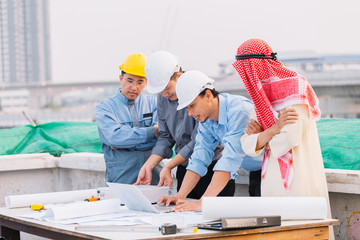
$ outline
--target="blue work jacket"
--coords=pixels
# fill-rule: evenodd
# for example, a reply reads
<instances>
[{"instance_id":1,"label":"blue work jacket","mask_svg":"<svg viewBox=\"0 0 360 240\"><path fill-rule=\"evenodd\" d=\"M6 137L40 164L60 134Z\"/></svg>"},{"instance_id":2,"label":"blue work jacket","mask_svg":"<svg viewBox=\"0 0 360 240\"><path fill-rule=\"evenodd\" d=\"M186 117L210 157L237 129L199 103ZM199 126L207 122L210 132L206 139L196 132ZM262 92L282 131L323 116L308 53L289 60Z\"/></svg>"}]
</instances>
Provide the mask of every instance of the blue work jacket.
<instances>
[{"instance_id":1,"label":"blue work jacket","mask_svg":"<svg viewBox=\"0 0 360 240\"><path fill-rule=\"evenodd\" d=\"M192 117L188 115L187 107L177 111L178 104L178 100L170 100L158 93L157 100L157 105L159 128L159 135L160 135L156 144L152 151L152 154L160 155L165 158L171 158L173 155L173 148L175 144L175 153L180 155L187 160L193 152L195 144L195 139L197 132L198 122ZM212 161L218 160L221 156L222 147L221 144L215 150L215 154ZM187 166L187 161L181 164Z\"/></svg>"},{"instance_id":2,"label":"blue work jacket","mask_svg":"<svg viewBox=\"0 0 360 240\"><path fill-rule=\"evenodd\" d=\"M137 178L140 169L151 154L151 150L155 144L157 139L154 135L154 126L157 121L157 104L155 96L145 96L141 94L135 99L135 107L137 111L140 124L140 127L133 127L133 122L131 118L130 111L128 104L128 100L119 90L116 95L110 98L101 101L96 108L96 117L100 139L103 143L102 148L106 165L105 181L109 182L126 183L131 184L135 182ZM157 184L159 180L158 169L153 174L153 184Z\"/></svg>"},{"instance_id":3,"label":"blue work jacket","mask_svg":"<svg viewBox=\"0 0 360 240\"><path fill-rule=\"evenodd\" d=\"M224 147L221 158L218 160L213 169L215 171L223 171L230 172L231 180L239 177L237 172L240 167L248 171L252 171L261 170L263 155L252 157L246 155L242 149L240 139L243 134L250 119L250 115L253 108L252 102L243 96L232 95L224 93L218 95L219 99L219 116L218 121L208 119L202 123L199 124L194 151L189 160L188 169L202 176L204 176L207 172L207 168L211 163L215 148L220 141Z\"/></svg>"}]
</instances>

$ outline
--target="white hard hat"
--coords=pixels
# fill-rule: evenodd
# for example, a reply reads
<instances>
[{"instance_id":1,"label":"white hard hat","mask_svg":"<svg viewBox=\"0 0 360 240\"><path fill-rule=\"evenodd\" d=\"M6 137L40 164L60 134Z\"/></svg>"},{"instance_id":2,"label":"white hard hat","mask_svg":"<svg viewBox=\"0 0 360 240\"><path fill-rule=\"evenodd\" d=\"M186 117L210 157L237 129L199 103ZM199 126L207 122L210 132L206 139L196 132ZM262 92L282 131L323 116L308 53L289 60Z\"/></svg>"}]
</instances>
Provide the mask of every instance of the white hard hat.
<instances>
[{"instance_id":1,"label":"white hard hat","mask_svg":"<svg viewBox=\"0 0 360 240\"><path fill-rule=\"evenodd\" d=\"M148 92L153 93L158 93L164 90L169 82L172 75L176 72L180 71L180 66L178 62L178 58L174 55L168 52L164 51L157 51L149 56L146 62L145 67L145 73L147 80L147 88Z\"/></svg>"},{"instance_id":2,"label":"white hard hat","mask_svg":"<svg viewBox=\"0 0 360 240\"><path fill-rule=\"evenodd\" d=\"M207 88L210 89L214 89L214 86L211 84L215 81L203 73L199 71L187 71L180 76L176 85L176 92L178 100L179 106L178 104L177 110L179 110L188 106L203 90Z\"/></svg>"}]
</instances>

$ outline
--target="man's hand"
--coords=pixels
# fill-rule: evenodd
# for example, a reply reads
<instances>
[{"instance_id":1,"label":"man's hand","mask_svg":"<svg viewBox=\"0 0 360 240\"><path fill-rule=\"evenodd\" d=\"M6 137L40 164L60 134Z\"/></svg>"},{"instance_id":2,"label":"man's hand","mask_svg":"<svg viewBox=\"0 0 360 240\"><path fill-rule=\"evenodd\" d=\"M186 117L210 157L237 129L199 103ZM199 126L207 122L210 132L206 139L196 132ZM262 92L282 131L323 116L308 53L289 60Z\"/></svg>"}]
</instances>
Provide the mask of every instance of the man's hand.
<instances>
[{"instance_id":1,"label":"man's hand","mask_svg":"<svg viewBox=\"0 0 360 240\"><path fill-rule=\"evenodd\" d=\"M187 201L179 199L176 204L176 207L173 208L173 211L178 212L195 211L200 211L201 209L201 200L191 201Z\"/></svg>"},{"instance_id":2,"label":"man's hand","mask_svg":"<svg viewBox=\"0 0 360 240\"><path fill-rule=\"evenodd\" d=\"M158 123L157 122L154 126L154 133L155 137L159 137L158 127Z\"/></svg>"},{"instance_id":3,"label":"man's hand","mask_svg":"<svg viewBox=\"0 0 360 240\"><path fill-rule=\"evenodd\" d=\"M167 186L171 187L172 183L173 183L173 179L171 175L171 169L169 167L165 166L161 171L160 174L160 178L159 182L157 186Z\"/></svg>"},{"instance_id":4,"label":"man's hand","mask_svg":"<svg viewBox=\"0 0 360 240\"><path fill-rule=\"evenodd\" d=\"M255 120L254 119L250 119L250 121L249 121L245 130L245 133L248 135L256 134L262 132L263 130L263 129L259 123Z\"/></svg>"},{"instance_id":5,"label":"man's hand","mask_svg":"<svg viewBox=\"0 0 360 240\"><path fill-rule=\"evenodd\" d=\"M181 200L181 199L175 196L161 196L158 201L157 204L159 205L163 204L167 206L172 205L178 204L176 203L178 202L176 201Z\"/></svg>"},{"instance_id":6,"label":"man's hand","mask_svg":"<svg viewBox=\"0 0 360 240\"><path fill-rule=\"evenodd\" d=\"M298 120L298 115L294 108L290 108L288 109L284 109L280 110L279 115L279 119L275 125L276 125L278 131L276 132L280 133L281 130L285 125L290 124L296 123L296 120Z\"/></svg>"},{"instance_id":7,"label":"man's hand","mask_svg":"<svg viewBox=\"0 0 360 240\"><path fill-rule=\"evenodd\" d=\"M152 176L152 171L151 167L147 164L144 164L142 168L140 169L137 180L134 184L135 185L149 185L151 184Z\"/></svg>"}]
</instances>

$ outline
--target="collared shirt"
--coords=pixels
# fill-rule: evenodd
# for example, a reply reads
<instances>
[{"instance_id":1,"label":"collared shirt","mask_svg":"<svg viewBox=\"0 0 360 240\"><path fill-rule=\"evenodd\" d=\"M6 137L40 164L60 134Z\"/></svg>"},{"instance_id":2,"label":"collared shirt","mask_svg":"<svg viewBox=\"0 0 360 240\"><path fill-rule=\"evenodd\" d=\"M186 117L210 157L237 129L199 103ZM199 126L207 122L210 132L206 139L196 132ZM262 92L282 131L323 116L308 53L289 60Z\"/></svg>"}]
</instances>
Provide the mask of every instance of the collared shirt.
<instances>
[{"instance_id":1,"label":"collared shirt","mask_svg":"<svg viewBox=\"0 0 360 240\"><path fill-rule=\"evenodd\" d=\"M186 159L190 157L193 152L195 144L195 138L197 134L198 121L197 121L192 117L188 115L187 107L178 111L177 112L178 100L172 101L158 93L157 100L157 106L159 125L159 134L160 136L155 146L152 151L152 155L153 154L159 155L165 158L171 158L173 155L173 151L172 149L175 144L175 153L180 155ZM215 151L215 155L213 160L218 160L221 156L222 146L219 146ZM185 162L181 165L186 166L188 162Z\"/></svg>"},{"instance_id":2,"label":"collared shirt","mask_svg":"<svg viewBox=\"0 0 360 240\"><path fill-rule=\"evenodd\" d=\"M156 97L152 96L145 96L141 94L135 99L135 107L137 111L140 124L140 127L133 127L133 122L128 104L128 100L119 90L116 95L110 98L101 101L96 108L96 117L100 139L103 143L102 147L106 164L106 181L125 183L135 183L138 172L151 153L151 150L155 144L157 139L154 135L154 129L153 125L157 123L157 108ZM113 150L111 147L118 148Z\"/></svg>"},{"instance_id":3,"label":"collared shirt","mask_svg":"<svg viewBox=\"0 0 360 240\"><path fill-rule=\"evenodd\" d=\"M156 98L153 96L144 96L141 94L135 100L135 107L139 115L140 127L133 127L130 111L128 104L128 100L119 90L116 95L110 98L101 101L96 108L96 118L98 125L100 140L106 145L120 149L145 150L151 149L156 144L156 139L154 136L154 129L153 125L157 123L157 107Z\"/></svg>"},{"instance_id":4,"label":"collared shirt","mask_svg":"<svg viewBox=\"0 0 360 240\"><path fill-rule=\"evenodd\" d=\"M234 179L238 177L237 171L240 167L248 171L255 171L261 169L263 156L251 157L245 154L241 145L240 139L243 134L250 119L251 112L253 108L251 101L244 97L222 93L218 95L219 103L219 117L218 121L208 119L204 122L199 124L194 151L189 160L188 169L195 172L201 176L205 175L207 171L207 167L210 165L213 154L213 151L219 142L223 143L224 148L222 156L217 162L213 170L230 172L231 178Z\"/></svg>"}]
</instances>

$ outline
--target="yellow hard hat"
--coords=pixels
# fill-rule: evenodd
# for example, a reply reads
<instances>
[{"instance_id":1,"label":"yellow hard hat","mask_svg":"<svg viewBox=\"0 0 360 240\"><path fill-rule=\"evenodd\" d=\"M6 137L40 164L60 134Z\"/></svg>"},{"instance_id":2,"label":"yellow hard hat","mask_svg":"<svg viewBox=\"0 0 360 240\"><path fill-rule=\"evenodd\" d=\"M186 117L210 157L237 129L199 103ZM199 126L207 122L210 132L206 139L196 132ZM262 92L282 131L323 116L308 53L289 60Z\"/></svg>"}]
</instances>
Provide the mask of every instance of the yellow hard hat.
<instances>
[{"instance_id":1,"label":"yellow hard hat","mask_svg":"<svg viewBox=\"0 0 360 240\"><path fill-rule=\"evenodd\" d=\"M145 55L140 52L135 52L137 53L130 54L126 59L123 64L119 66L119 69L127 73L139 76L145 77L145 65L147 58Z\"/></svg>"}]
</instances>

